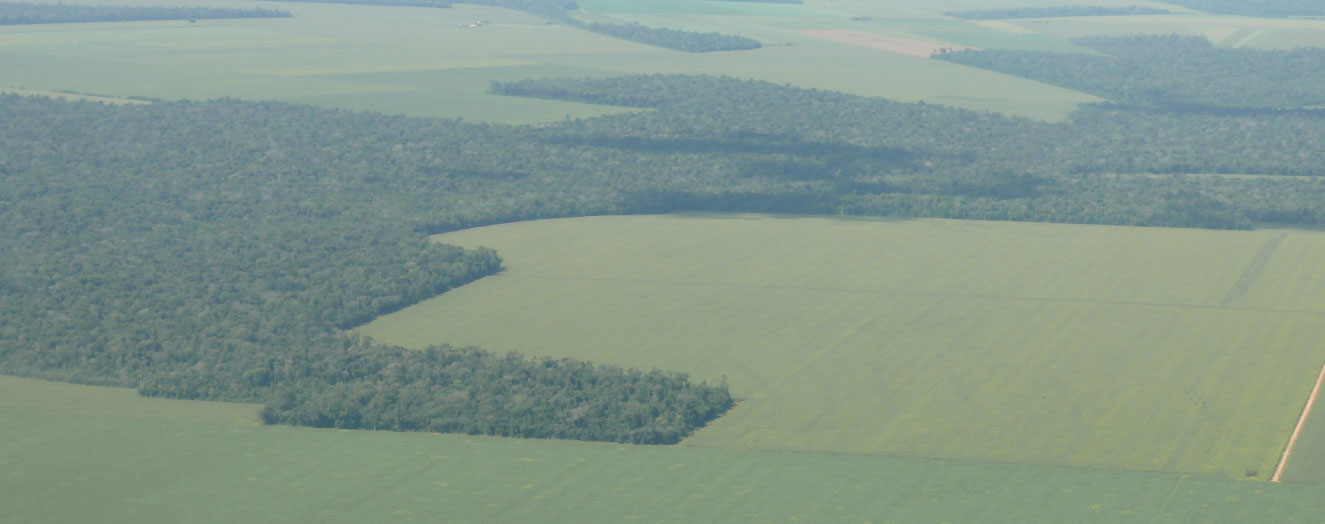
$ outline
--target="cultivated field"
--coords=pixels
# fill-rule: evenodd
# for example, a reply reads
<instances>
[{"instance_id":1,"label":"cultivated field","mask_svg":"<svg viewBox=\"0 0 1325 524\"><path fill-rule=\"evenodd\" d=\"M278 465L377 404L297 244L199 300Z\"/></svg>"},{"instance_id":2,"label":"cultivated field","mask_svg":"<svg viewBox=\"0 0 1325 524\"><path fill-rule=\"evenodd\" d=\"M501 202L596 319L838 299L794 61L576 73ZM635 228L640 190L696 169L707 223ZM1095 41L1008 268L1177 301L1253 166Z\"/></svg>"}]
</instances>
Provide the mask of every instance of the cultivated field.
<instances>
[{"instance_id":1,"label":"cultivated field","mask_svg":"<svg viewBox=\"0 0 1325 524\"><path fill-rule=\"evenodd\" d=\"M685 215L567 219L502 225L441 235L438 241L495 247L506 261L507 271L386 317L358 330L378 340L416 347L445 342L643 367L684 370L709 381L727 377L741 405L685 442L688 446L936 457L1219 474L1268 480L1325 356L1325 280L1309 261L1325 256L1325 234L1301 231L1238 232L926 220L894 221L728 215Z\"/></svg>"},{"instance_id":2,"label":"cultivated field","mask_svg":"<svg viewBox=\"0 0 1325 524\"><path fill-rule=\"evenodd\" d=\"M1082 522L1315 522L1325 508L1316 486L1255 483L1202 476L881 457L644 446L253 426L257 406L147 399L130 392L0 376L0 523L274 522L360 523L365 522L581 523L654 522Z\"/></svg>"}]
</instances>

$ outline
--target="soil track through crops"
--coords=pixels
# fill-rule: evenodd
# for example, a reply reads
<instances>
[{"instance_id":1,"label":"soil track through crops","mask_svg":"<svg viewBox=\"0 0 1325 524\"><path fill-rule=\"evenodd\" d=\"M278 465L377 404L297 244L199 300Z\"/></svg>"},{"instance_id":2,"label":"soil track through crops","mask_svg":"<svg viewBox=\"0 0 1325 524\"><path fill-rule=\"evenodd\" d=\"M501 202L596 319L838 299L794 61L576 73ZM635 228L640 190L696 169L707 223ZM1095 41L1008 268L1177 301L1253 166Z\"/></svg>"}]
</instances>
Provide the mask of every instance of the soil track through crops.
<instances>
[{"instance_id":1,"label":"soil track through crops","mask_svg":"<svg viewBox=\"0 0 1325 524\"><path fill-rule=\"evenodd\" d=\"M1299 420L1287 444L1271 480L1273 482L1280 482L1284 468L1303 427L1308 418L1321 387L1322 381L1325 381L1325 366L1323 366L1317 380L1300 416Z\"/></svg>"}]
</instances>

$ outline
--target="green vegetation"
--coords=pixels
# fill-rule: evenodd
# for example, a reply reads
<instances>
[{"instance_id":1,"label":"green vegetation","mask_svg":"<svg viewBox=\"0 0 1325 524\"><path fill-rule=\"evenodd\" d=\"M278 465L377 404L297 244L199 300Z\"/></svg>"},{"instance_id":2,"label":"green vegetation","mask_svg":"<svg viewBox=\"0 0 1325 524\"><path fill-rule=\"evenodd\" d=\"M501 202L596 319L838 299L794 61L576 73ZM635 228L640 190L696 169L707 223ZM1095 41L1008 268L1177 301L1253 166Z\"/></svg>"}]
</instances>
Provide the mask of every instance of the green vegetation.
<instances>
[{"instance_id":1,"label":"green vegetation","mask_svg":"<svg viewBox=\"0 0 1325 524\"><path fill-rule=\"evenodd\" d=\"M388 343L421 348L440 340L499 349L537 346L540 353L627 366L656 366L687 371L712 381L725 374L740 405L685 441L690 446L936 457L1200 473L1268 479L1325 355L1322 287L1325 279L1308 261L1325 255L1325 234L1303 231L1230 232L957 221L909 221L736 215L588 217L500 225L442 234L438 242L492 246L504 254L508 270L372 322L356 331Z\"/></svg>"},{"instance_id":2,"label":"green vegetation","mask_svg":"<svg viewBox=\"0 0 1325 524\"><path fill-rule=\"evenodd\" d=\"M1252 16L1267 16L1272 17L1295 16L1325 16L1325 4L1318 0L1263 0L1257 1L1235 0L1166 0L1166 2L1210 13Z\"/></svg>"},{"instance_id":3,"label":"green vegetation","mask_svg":"<svg viewBox=\"0 0 1325 524\"><path fill-rule=\"evenodd\" d=\"M36 4L0 2L0 25L42 24L88 22L105 22L250 18L280 18L293 16L287 11L259 8L240 9L234 8L138 6L122 6L55 4Z\"/></svg>"},{"instance_id":4,"label":"green vegetation","mask_svg":"<svg viewBox=\"0 0 1325 524\"><path fill-rule=\"evenodd\" d=\"M437 8L450 8L452 4L451 0L267 0L270 1L284 1L300 3L324 3L366 5L393 6Z\"/></svg>"},{"instance_id":5,"label":"green vegetation","mask_svg":"<svg viewBox=\"0 0 1325 524\"><path fill-rule=\"evenodd\" d=\"M415 354L337 334L342 330L499 270L496 253L429 244L417 228L428 227L426 214L402 214L455 199L483 207L483 187L523 178L524 174L459 163L465 152L491 147L486 127L446 121L415 121L290 106L229 101L118 106L61 102L9 95L0 98L6 117L0 129L6 155L0 162L6 181L0 208L6 262L0 275L0 369L6 372L88 383L135 386L148 395L272 403L271 420L323 426L445 430L514 435L669 443L727 409L731 401L720 388L690 385L683 376L593 368L571 362L525 360L442 350ZM432 220L466 220L453 209ZM409 165L407 171L386 175L382 168ZM520 375L531 377L526 387L511 387ZM527 212L540 213L536 195Z\"/></svg>"},{"instance_id":6,"label":"green vegetation","mask_svg":"<svg viewBox=\"0 0 1325 524\"><path fill-rule=\"evenodd\" d=\"M1246 228L1255 222L1317 223L1323 216L1316 198L1325 186L1313 179L1248 179L1111 176L1116 174L1191 173L1316 175L1321 161L1309 144L1322 138L1322 120L1308 114L1215 115L1167 113L1103 106L1084 108L1063 124L1047 124L928 105L908 104L714 77L638 76L596 80L547 80L494 84L495 93L651 108L655 111L570 123L544 134L553 143L589 145L621 152L667 155L674 160L704 157L707 175L735 181L729 190L694 184L649 194L653 209L698 209L886 215L1225 228Z\"/></svg>"},{"instance_id":7,"label":"green vegetation","mask_svg":"<svg viewBox=\"0 0 1325 524\"><path fill-rule=\"evenodd\" d=\"M10 96L2 97L5 188L0 229L9 246L0 280L7 293L0 297L0 369L12 373L139 388L147 394L273 403L272 420L353 427L437 428L510 434L670 442L727 409L726 393L690 388L683 378L660 380L681 401L654 394L655 405L635 406L633 394L583 392L584 397L615 401L592 428L549 429L583 404L558 404L516 426L433 417L439 411L486 417L485 399L522 395L489 378L448 389L473 403L443 408L417 399L437 386L435 370L453 363L442 350L422 358L336 333L497 271L497 254L427 244L423 234L531 218L688 210L797 212L1240 228L1263 222L1322 223L1325 184L1312 178L1154 177L1151 172L1317 175L1319 152L1305 146L1321 139L1320 119L1297 114L1183 115L1095 107L1063 125L714 77L640 76L618 78L497 84L498 92L650 107L636 114L523 128L404 118L229 100L112 107ZM566 382L557 373L535 392L555 397ZM635 373L621 380L650 382L655 376ZM512 417L521 402L500 403Z\"/></svg>"},{"instance_id":8,"label":"green vegetation","mask_svg":"<svg viewBox=\"0 0 1325 524\"><path fill-rule=\"evenodd\" d=\"M1123 103L1174 110L1193 111L1216 109L1289 109L1315 106L1325 102L1325 49L1307 48L1284 51L1215 48L1205 37L1158 36L1077 38L1075 42L1112 56L1006 51L985 51L965 50L937 54L936 58L1003 72L1084 91Z\"/></svg>"},{"instance_id":9,"label":"green vegetation","mask_svg":"<svg viewBox=\"0 0 1325 524\"><path fill-rule=\"evenodd\" d=\"M954 17L977 20L1026 18L1101 16L1117 16L1171 14L1168 10L1142 6L1130 6L1122 7L1074 5L1072 6L1014 8L946 12L943 14Z\"/></svg>"},{"instance_id":10,"label":"green vegetation","mask_svg":"<svg viewBox=\"0 0 1325 524\"><path fill-rule=\"evenodd\" d=\"M280 404L280 419L314 423L322 399L336 399L389 385L387 397L406 392L423 374L403 382L385 374L402 356L396 351L335 333L496 271L501 263L492 251L468 251L427 244L422 234L490 223L558 216L702 210L805 212L1242 228L1255 221L1321 223L1325 184L1311 178L1147 177L1167 169L1181 173L1311 174L1321 162L1308 146L1320 137L1319 119L1290 115L1221 116L1151 114L1098 108L1066 124L1047 124L919 104L903 104L731 79L665 76L498 85L501 90L656 108L635 114L528 129L349 113L278 104L223 101L115 107L5 96L1 137L9 154L0 165L7 178L0 230L9 246L0 281L8 292L0 297L0 368L10 373L137 387L149 393L191 398L273 401L282 384L297 383L299 405ZM426 416L406 423L354 416L378 427L426 427ZM364 362L362 371L339 377L347 351ZM690 425L703 423L689 408L666 400ZM718 403L700 402L697 413L722 412ZM1147 141L1127 142L1140 129ZM440 361L411 363L426 370Z\"/></svg>"},{"instance_id":11,"label":"green vegetation","mask_svg":"<svg viewBox=\"0 0 1325 524\"><path fill-rule=\"evenodd\" d=\"M731 51L755 49L762 47L759 41L743 37L712 32L705 33L648 27L638 24L617 24L589 23L582 26L589 31L622 39L675 50L696 53L722 51Z\"/></svg>"},{"instance_id":12,"label":"green vegetation","mask_svg":"<svg viewBox=\"0 0 1325 524\"><path fill-rule=\"evenodd\" d=\"M138 398L132 391L0 378L0 484L0 521L18 523L277 522L358 523L364 522L613 523L629 520L663 523L724 522L1029 522L1133 523L1238 522L1315 523L1324 509L1317 485L1283 485L1174 474L868 456L765 452L379 432L253 426L258 406Z\"/></svg>"}]
</instances>

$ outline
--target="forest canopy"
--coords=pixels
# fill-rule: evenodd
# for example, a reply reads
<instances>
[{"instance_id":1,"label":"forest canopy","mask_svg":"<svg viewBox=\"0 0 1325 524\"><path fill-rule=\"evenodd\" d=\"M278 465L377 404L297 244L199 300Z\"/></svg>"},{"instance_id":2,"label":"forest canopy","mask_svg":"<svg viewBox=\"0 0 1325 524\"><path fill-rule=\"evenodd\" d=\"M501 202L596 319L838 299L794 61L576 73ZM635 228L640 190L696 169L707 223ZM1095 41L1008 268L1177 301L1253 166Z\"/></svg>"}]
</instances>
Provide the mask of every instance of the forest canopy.
<instances>
[{"instance_id":1,"label":"forest canopy","mask_svg":"<svg viewBox=\"0 0 1325 524\"><path fill-rule=\"evenodd\" d=\"M1166 2L1196 10L1214 14L1223 14L1270 17L1309 16L1325 16L1325 2L1318 0L1165 0Z\"/></svg>"},{"instance_id":2,"label":"forest canopy","mask_svg":"<svg viewBox=\"0 0 1325 524\"><path fill-rule=\"evenodd\" d=\"M1325 104L1325 48L1299 48L1287 51L1217 48L1202 36L1163 36L1093 37L1077 38L1073 42L1100 52L1105 55L995 50L963 50L938 53L935 58L1015 75L1090 93L1122 103L1164 109L1187 110L1218 109L1291 109Z\"/></svg>"}]
</instances>

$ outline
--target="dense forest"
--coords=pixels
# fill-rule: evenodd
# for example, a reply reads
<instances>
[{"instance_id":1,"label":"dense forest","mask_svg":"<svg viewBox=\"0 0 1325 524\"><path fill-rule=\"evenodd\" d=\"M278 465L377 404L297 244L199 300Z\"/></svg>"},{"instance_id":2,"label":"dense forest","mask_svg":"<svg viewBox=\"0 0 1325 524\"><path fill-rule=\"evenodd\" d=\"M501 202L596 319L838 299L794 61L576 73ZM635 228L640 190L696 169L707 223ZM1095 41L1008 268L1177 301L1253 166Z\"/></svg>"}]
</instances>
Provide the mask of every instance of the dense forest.
<instances>
[{"instance_id":1,"label":"dense forest","mask_svg":"<svg viewBox=\"0 0 1325 524\"><path fill-rule=\"evenodd\" d=\"M498 253L430 244L426 235L476 225L551 217L695 210L907 216L1244 229L1260 222L1325 225L1325 118L1313 111L1190 111L1132 104L1087 104L1061 124L721 77L642 75L603 79L549 79L493 84L496 93L648 108L642 111L536 126L509 126L387 116L285 104L223 100L116 106L6 95L0 98L0 337L0 373L139 388L145 395L264 402L269 421L323 426L431 430L643 442L672 442L732 406L724 386L692 383L683 376L449 348L410 352L343 334L363 322L500 270ZM1253 66L1230 74L1261 74Z\"/></svg>"},{"instance_id":2,"label":"dense forest","mask_svg":"<svg viewBox=\"0 0 1325 524\"><path fill-rule=\"evenodd\" d=\"M1147 15L1171 14L1168 10L1142 6L1128 6L1124 7L1108 6L1094 6L1077 5L1071 6L1012 8L946 12L945 15L960 18L977 20L1000 19L1099 16Z\"/></svg>"},{"instance_id":3,"label":"dense forest","mask_svg":"<svg viewBox=\"0 0 1325 524\"><path fill-rule=\"evenodd\" d=\"M267 18L290 17L290 13L283 10L256 8L176 7L152 6L125 6L54 4L0 3L0 25L141 21L183 20L240 18Z\"/></svg>"},{"instance_id":4,"label":"dense forest","mask_svg":"<svg viewBox=\"0 0 1325 524\"><path fill-rule=\"evenodd\" d=\"M1107 55L995 50L963 50L938 53L935 58L1007 73L1090 93L1125 104L1172 110L1249 109L1293 109L1325 104L1325 48L1299 48L1288 51L1216 48L1201 36L1163 36L1095 37L1077 38L1074 42Z\"/></svg>"},{"instance_id":5,"label":"dense forest","mask_svg":"<svg viewBox=\"0 0 1325 524\"><path fill-rule=\"evenodd\" d=\"M584 29L604 35L654 46L694 53L705 52L746 50L761 48L761 42L743 37L713 32L696 32L650 27L638 24L618 24L590 23L581 25Z\"/></svg>"},{"instance_id":6,"label":"dense forest","mask_svg":"<svg viewBox=\"0 0 1325 524\"><path fill-rule=\"evenodd\" d=\"M273 420L318 424L328 418L341 427L437 428L506 434L667 444L731 406L724 387L691 384L683 377L563 364L566 378L589 374L602 388L575 381L542 383L533 403L562 399L559 414L545 410L537 417L515 409L531 393L463 378L435 384L436 371L455 362L449 351L409 353L337 333L500 269L500 259L490 250L471 251L428 243L422 229L465 218L463 210L497 205L491 198L522 200L535 217L543 194L484 196L491 159L463 160L509 138L509 131L442 121L406 120L282 105L233 102L159 103L133 108L0 96L0 188L0 290L0 372L81 382L135 387L150 395L269 403ZM484 356L479 360L546 374L547 362ZM420 392L467 399L469 408L418 401ZM574 415L579 424L564 430L550 419ZM624 391L654 390L645 405ZM641 410L658 415L637 426ZM490 418L513 417L499 425Z\"/></svg>"},{"instance_id":7,"label":"dense forest","mask_svg":"<svg viewBox=\"0 0 1325 524\"><path fill-rule=\"evenodd\" d=\"M1213 14L1226 14L1250 16L1275 17L1302 16L1325 16L1325 1L1319 0L1165 0L1165 2Z\"/></svg>"}]
</instances>

